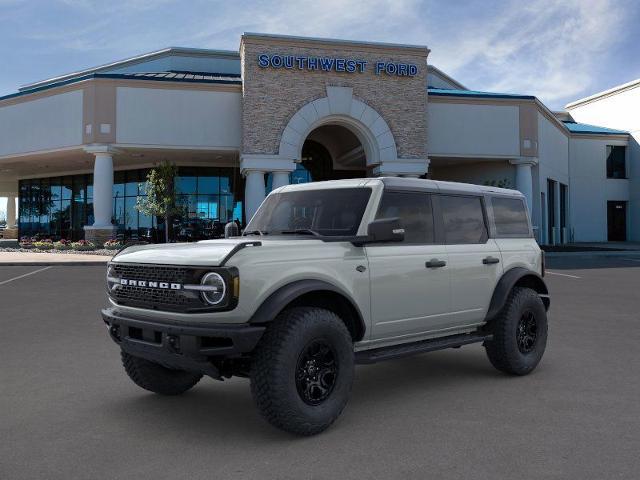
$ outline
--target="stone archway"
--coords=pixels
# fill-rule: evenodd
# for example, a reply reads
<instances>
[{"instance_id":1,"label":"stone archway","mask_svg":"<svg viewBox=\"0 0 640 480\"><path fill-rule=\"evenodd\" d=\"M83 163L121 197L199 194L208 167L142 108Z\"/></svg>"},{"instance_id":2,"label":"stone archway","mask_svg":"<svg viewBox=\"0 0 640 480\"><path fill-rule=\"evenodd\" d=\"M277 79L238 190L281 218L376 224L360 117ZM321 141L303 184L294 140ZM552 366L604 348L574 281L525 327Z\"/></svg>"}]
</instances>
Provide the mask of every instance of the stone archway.
<instances>
[{"instance_id":1,"label":"stone archway","mask_svg":"<svg viewBox=\"0 0 640 480\"><path fill-rule=\"evenodd\" d=\"M387 123L381 115L365 103L353 97L352 88L327 86L327 96L307 103L293 115L284 129L281 138L278 155L282 158L286 158L295 161L300 161L303 146L305 141L311 132L325 125L337 125L347 128L358 138L364 150L367 166L375 166L388 162L397 161L397 150L395 140Z\"/></svg>"}]
</instances>

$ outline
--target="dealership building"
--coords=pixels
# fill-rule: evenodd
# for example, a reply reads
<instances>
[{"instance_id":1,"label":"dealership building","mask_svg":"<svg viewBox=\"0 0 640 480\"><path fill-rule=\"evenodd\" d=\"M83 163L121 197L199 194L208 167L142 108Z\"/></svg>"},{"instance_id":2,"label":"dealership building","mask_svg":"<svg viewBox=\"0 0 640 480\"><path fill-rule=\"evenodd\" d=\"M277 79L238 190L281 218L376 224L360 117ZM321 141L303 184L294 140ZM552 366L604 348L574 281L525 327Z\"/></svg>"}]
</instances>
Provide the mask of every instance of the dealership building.
<instances>
[{"instance_id":1,"label":"dealership building","mask_svg":"<svg viewBox=\"0 0 640 480\"><path fill-rule=\"evenodd\" d=\"M290 183L357 177L388 176L418 177L516 188L525 194L538 241L543 244L640 240L640 80L569 104L564 112L552 112L533 95L472 91L428 62L428 47L247 33L241 37L239 51L170 48L23 86L18 92L0 98L0 196L8 196L6 237L35 235L101 241L118 235L134 239L160 228L161 219L147 217L134 208L149 169L165 159L179 166L175 184L184 213L179 221L221 225L234 218L246 223L271 189Z\"/></svg>"}]
</instances>

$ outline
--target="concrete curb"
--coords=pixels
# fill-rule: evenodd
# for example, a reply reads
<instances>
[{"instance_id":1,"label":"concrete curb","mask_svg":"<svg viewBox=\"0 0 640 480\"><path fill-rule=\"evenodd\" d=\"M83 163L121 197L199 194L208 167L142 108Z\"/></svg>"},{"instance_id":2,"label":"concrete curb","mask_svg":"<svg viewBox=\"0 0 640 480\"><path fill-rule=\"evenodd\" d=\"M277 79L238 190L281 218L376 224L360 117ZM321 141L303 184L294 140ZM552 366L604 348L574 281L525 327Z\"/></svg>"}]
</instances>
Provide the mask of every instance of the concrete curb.
<instances>
[{"instance_id":1,"label":"concrete curb","mask_svg":"<svg viewBox=\"0 0 640 480\"><path fill-rule=\"evenodd\" d=\"M5 266L106 266L107 260L102 261L83 261L51 262L0 262L0 267Z\"/></svg>"},{"instance_id":2,"label":"concrete curb","mask_svg":"<svg viewBox=\"0 0 640 480\"><path fill-rule=\"evenodd\" d=\"M636 250L619 250L615 251L593 251L571 252L545 252L545 257L548 258L573 257L577 256L590 257L605 257L609 256L614 257L636 257L640 258L640 251Z\"/></svg>"}]
</instances>

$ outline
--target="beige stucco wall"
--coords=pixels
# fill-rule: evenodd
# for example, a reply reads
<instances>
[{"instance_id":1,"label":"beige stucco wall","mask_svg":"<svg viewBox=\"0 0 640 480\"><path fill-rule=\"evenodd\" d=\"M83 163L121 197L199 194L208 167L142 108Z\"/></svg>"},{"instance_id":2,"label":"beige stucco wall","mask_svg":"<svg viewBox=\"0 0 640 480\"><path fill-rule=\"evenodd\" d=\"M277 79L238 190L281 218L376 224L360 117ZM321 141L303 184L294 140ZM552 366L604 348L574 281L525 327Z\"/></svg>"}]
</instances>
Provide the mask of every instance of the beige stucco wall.
<instances>
[{"instance_id":1,"label":"beige stucco wall","mask_svg":"<svg viewBox=\"0 0 640 480\"><path fill-rule=\"evenodd\" d=\"M82 144L83 98L82 90L76 90L45 97L22 101L0 106L0 156L32 152L42 150L62 148Z\"/></svg>"},{"instance_id":2,"label":"beige stucco wall","mask_svg":"<svg viewBox=\"0 0 640 480\"><path fill-rule=\"evenodd\" d=\"M429 102L429 109L427 113L429 128L427 136L430 155L443 156L452 155L475 156L473 155L516 158L520 156L519 107L515 105L499 105L472 103L460 103L456 100L450 103L437 99Z\"/></svg>"},{"instance_id":3,"label":"beige stucco wall","mask_svg":"<svg viewBox=\"0 0 640 480\"><path fill-rule=\"evenodd\" d=\"M327 96L327 86L353 87L353 97L362 101L381 115L388 124L396 142L398 158L424 159L427 155L426 149L427 67L428 49L394 47L376 48L369 45L346 42L337 44L306 41L288 38L284 41L275 41L271 38L243 37L241 52L243 76L242 150L244 154L278 154L281 136L289 120L298 110L311 101ZM321 56L364 60L368 62L366 71L362 73L349 73L288 69L261 68L258 64L258 55L262 53L303 56ZM373 71L376 61L410 63L418 65L418 73L413 77L389 76L383 73L377 76Z\"/></svg>"},{"instance_id":4,"label":"beige stucco wall","mask_svg":"<svg viewBox=\"0 0 640 480\"><path fill-rule=\"evenodd\" d=\"M177 146L233 150L240 148L241 115L241 95L239 91L215 91L207 90L118 87L116 100L117 110L117 144L126 144L164 146Z\"/></svg>"}]
</instances>

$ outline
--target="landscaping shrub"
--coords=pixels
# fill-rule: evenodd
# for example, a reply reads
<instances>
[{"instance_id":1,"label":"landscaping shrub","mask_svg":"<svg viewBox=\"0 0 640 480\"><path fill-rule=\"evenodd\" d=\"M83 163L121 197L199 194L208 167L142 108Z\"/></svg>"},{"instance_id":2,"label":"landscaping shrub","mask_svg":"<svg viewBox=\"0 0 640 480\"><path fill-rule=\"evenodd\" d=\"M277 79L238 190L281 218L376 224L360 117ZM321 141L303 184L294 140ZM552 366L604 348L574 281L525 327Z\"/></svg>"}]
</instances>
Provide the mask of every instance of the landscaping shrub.
<instances>
[{"instance_id":1,"label":"landscaping shrub","mask_svg":"<svg viewBox=\"0 0 640 480\"><path fill-rule=\"evenodd\" d=\"M84 251L88 251L95 250L96 248L95 244L86 240L80 240L76 242L72 242L71 245L73 250Z\"/></svg>"}]
</instances>

